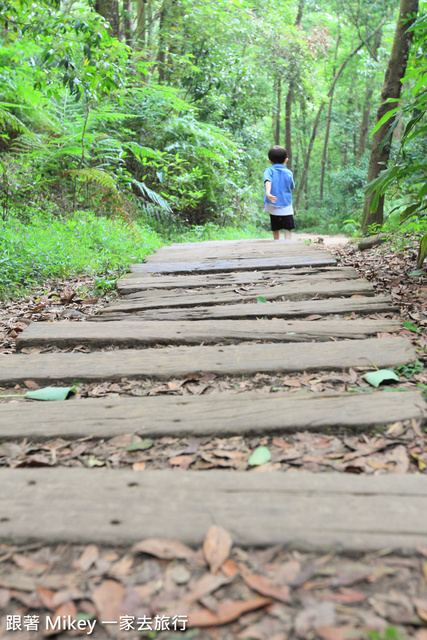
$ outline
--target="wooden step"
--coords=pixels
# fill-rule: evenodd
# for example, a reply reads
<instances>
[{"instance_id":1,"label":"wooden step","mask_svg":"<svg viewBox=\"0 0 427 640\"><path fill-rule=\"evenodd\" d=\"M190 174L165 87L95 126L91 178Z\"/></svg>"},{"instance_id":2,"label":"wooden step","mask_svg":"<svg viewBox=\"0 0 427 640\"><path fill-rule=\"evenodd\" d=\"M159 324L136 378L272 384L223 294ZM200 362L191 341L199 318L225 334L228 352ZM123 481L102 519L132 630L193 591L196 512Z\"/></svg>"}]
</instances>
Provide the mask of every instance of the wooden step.
<instances>
[{"instance_id":1,"label":"wooden step","mask_svg":"<svg viewBox=\"0 0 427 640\"><path fill-rule=\"evenodd\" d=\"M249 291L237 292L231 288L216 289L199 292L148 291L129 295L125 299L116 301L100 310L100 314L116 312L133 312L153 308L190 307L200 305L209 305L237 303L243 300L255 302L259 295L269 301L284 298L291 300L306 300L312 298L325 298L337 296L349 297L355 295L374 296L374 288L369 282L363 279L344 281L336 281L328 282L303 279L301 281L269 287L255 286Z\"/></svg>"},{"instance_id":2,"label":"wooden step","mask_svg":"<svg viewBox=\"0 0 427 640\"><path fill-rule=\"evenodd\" d=\"M336 262L329 253L316 252L316 254L306 256L302 255L298 255L286 257L262 258L243 258L231 260L208 260L176 262L161 262L138 264L131 265L131 271L137 273L145 274L158 273L173 273L177 274L194 273L211 273L256 270L276 269L300 267L312 267L335 266Z\"/></svg>"},{"instance_id":3,"label":"wooden step","mask_svg":"<svg viewBox=\"0 0 427 640\"><path fill-rule=\"evenodd\" d=\"M354 476L350 474L277 473L218 471L183 472L166 470L141 472L59 468L41 469L0 469L1 502L0 507L0 539L18 544L39 541L45 544L62 543L99 543L124 545L134 543L146 538L173 538L189 545L201 545L213 522L229 531L235 544L243 546L265 546L283 544L302 549L330 549L336 551L371 551L390 548L414 552L417 546L427 547L427 476L419 474L405 475Z\"/></svg>"},{"instance_id":4,"label":"wooden step","mask_svg":"<svg viewBox=\"0 0 427 640\"><path fill-rule=\"evenodd\" d=\"M17 354L1 356L0 385L21 384L30 379L41 383L84 382L148 377L163 378L185 376L192 373L209 372L219 375L228 374L244 375L262 372L294 372L337 369L342 370L351 367L362 367L367 370L374 368L393 367L413 362L418 358L409 339L397 338L387 338L315 343L265 344L246 344L225 346L169 347L140 350L125 350L87 353L50 353L34 355Z\"/></svg>"},{"instance_id":5,"label":"wooden step","mask_svg":"<svg viewBox=\"0 0 427 640\"><path fill-rule=\"evenodd\" d=\"M59 437L66 438L90 437L103 439L129 433L152 438L165 436L184 437L198 436L257 435L261 433L288 433L305 430L314 431L345 429L358 431L387 425L400 420L422 420L426 414L427 405L419 391L367 391L362 393L337 394L293 393L278 392L267 394L259 392L252 393L214 393L204 396L107 397L102 399L88 399L51 402L25 402L0 404L0 440L20 439L27 438L37 441Z\"/></svg>"},{"instance_id":6,"label":"wooden step","mask_svg":"<svg viewBox=\"0 0 427 640\"><path fill-rule=\"evenodd\" d=\"M275 320L212 320L190 321L165 321L160 323L154 320L137 323L124 320L100 324L83 322L71 323L67 321L57 322L35 322L18 335L16 344L18 352L25 347L53 345L62 348L84 345L94 349L112 345L124 348L139 347L156 344L193 344L238 341L267 340L272 342L279 341L283 342L322 341L337 339L361 339L382 332L392 332L401 329L400 323L387 319L373 320L360 319L347 321L343 319L320 321L290 321L274 319Z\"/></svg>"},{"instance_id":7,"label":"wooden step","mask_svg":"<svg viewBox=\"0 0 427 640\"><path fill-rule=\"evenodd\" d=\"M100 322L124 319L144 321L149 320L195 320L250 318L295 318L316 315L350 314L354 312L358 314L366 314L398 311L398 308L393 306L390 297L382 296L372 297L338 298L290 302L277 302L254 304L238 304L206 307L186 308L158 309L135 312L133 316L125 312L111 313L95 316L91 316L88 320L92 322Z\"/></svg>"},{"instance_id":8,"label":"wooden step","mask_svg":"<svg viewBox=\"0 0 427 640\"><path fill-rule=\"evenodd\" d=\"M119 293L124 295L148 289L164 289L210 287L225 285L244 285L276 281L281 284L307 277L326 280L355 279L359 277L358 273L355 269L347 267L335 267L320 269L300 269L242 272L222 274L189 275L165 276L153 275L146 277L138 277L138 274L128 274L117 282L117 289Z\"/></svg>"},{"instance_id":9,"label":"wooden step","mask_svg":"<svg viewBox=\"0 0 427 640\"><path fill-rule=\"evenodd\" d=\"M149 263L162 262L172 262L210 260L232 260L244 258L268 258L295 256L315 256L320 253L327 253L324 249L314 244L308 245L301 241L295 240L289 242L281 241L274 241L272 238L263 243L254 243L249 240L245 243L236 244L235 242L208 246L195 243L185 246L179 245L165 246L146 257L145 261Z\"/></svg>"}]
</instances>

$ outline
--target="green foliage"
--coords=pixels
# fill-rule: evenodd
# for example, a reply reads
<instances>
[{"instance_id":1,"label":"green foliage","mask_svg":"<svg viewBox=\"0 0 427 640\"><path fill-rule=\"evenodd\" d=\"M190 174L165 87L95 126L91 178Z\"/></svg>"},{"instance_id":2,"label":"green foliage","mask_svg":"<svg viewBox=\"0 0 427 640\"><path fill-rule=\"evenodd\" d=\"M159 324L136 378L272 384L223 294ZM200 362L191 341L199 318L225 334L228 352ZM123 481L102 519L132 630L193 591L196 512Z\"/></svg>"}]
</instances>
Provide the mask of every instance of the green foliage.
<instances>
[{"instance_id":1,"label":"green foliage","mask_svg":"<svg viewBox=\"0 0 427 640\"><path fill-rule=\"evenodd\" d=\"M84 212L78 212L70 218L62 219L34 212L32 219L24 224L18 218L11 216L5 221L0 221L0 298L13 296L49 278L56 277L61 278L81 273L91 273L108 274L110 279L126 270L131 262L140 261L147 255L163 244L158 236L144 227L136 225L128 226L120 220L114 220Z\"/></svg>"},{"instance_id":2,"label":"green foliage","mask_svg":"<svg viewBox=\"0 0 427 640\"><path fill-rule=\"evenodd\" d=\"M404 640L408 637L394 626L388 626L383 633L376 631L368 631L367 634L370 640Z\"/></svg>"},{"instance_id":3,"label":"green foliage","mask_svg":"<svg viewBox=\"0 0 427 640\"><path fill-rule=\"evenodd\" d=\"M414 375L422 372L424 368L423 364L420 360L415 362L400 366L395 368L395 372L400 375L404 376L409 379L412 379Z\"/></svg>"},{"instance_id":4,"label":"green foliage","mask_svg":"<svg viewBox=\"0 0 427 640\"><path fill-rule=\"evenodd\" d=\"M427 93L425 89L425 73L427 69L426 57L427 53L427 15L422 14L410 29L414 32L414 54L407 68L406 76L402 81L407 87L398 107L389 110L373 130L377 130L383 123L394 117L394 122L382 144L386 144L399 124L405 124L401 138L393 160L389 167L380 173L379 177L371 182L366 189L367 194L373 194L372 209L376 208L380 196L389 191L399 192L403 188L405 195L404 201L396 206L395 210L399 212L401 224L410 218L417 218L423 226L423 234L419 247L417 267L421 267L427 255L427 164L424 159L427 148L427 125L426 121L427 103Z\"/></svg>"}]
</instances>

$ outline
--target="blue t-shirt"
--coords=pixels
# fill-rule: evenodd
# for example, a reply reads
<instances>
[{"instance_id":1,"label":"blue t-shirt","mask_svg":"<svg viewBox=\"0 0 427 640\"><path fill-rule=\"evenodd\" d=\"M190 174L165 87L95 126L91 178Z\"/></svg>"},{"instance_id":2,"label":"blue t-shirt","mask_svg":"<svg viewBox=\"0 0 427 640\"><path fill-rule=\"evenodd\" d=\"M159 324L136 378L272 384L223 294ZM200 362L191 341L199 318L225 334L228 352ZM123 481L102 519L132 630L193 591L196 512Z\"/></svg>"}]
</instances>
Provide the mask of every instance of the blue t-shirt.
<instances>
[{"instance_id":1,"label":"blue t-shirt","mask_svg":"<svg viewBox=\"0 0 427 640\"><path fill-rule=\"evenodd\" d=\"M263 176L264 182L269 181L272 183L271 194L277 197L277 201L271 206L280 207L285 207L292 204L292 191L295 187L292 172L283 164L275 164L265 169ZM269 203L268 199L264 195L264 203Z\"/></svg>"}]
</instances>

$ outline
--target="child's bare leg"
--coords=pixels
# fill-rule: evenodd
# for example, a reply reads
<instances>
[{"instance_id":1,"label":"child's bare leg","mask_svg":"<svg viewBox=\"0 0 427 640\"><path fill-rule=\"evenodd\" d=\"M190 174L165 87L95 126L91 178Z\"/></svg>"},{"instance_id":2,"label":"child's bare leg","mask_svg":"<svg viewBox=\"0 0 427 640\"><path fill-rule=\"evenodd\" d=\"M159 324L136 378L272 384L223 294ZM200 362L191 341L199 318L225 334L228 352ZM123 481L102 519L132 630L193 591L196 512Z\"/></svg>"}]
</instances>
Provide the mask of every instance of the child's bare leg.
<instances>
[{"instance_id":1,"label":"child's bare leg","mask_svg":"<svg viewBox=\"0 0 427 640\"><path fill-rule=\"evenodd\" d=\"M293 233L289 230L284 230L284 239L287 240L291 240L291 233Z\"/></svg>"},{"instance_id":2,"label":"child's bare leg","mask_svg":"<svg viewBox=\"0 0 427 640\"><path fill-rule=\"evenodd\" d=\"M275 240L279 240L280 236L280 232L278 229L277 231L273 231L273 239Z\"/></svg>"}]
</instances>

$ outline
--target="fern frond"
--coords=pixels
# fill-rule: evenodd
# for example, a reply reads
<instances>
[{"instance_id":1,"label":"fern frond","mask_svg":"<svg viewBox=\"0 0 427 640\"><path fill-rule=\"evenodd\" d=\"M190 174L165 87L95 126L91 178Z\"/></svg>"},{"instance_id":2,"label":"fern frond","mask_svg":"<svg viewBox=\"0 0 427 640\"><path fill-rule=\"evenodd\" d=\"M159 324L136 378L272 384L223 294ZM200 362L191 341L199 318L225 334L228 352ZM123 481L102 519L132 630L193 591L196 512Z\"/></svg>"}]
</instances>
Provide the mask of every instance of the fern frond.
<instances>
[{"instance_id":1,"label":"fern frond","mask_svg":"<svg viewBox=\"0 0 427 640\"><path fill-rule=\"evenodd\" d=\"M144 147L135 142L128 142L123 144L123 146L126 150L126 148L132 152L139 161L143 158L150 158L159 160L161 158L161 154L159 152L148 147Z\"/></svg>"},{"instance_id":2,"label":"fern frond","mask_svg":"<svg viewBox=\"0 0 427 640\"><path fill-rule=\"evenodd\" d=\"M76 177L84 181L93 182L97 184L103 188L112 192L118 197L119 196L114 178L109 174L101 169L97 168L84 168L80 169L70 170L66 172L68 175Z\"/></svg>"},{"instance_id":3,"label":"fern frond","mask_svg":"<svg viewBox=\"0 0 427 640\"><path fill-rule=\"evenodd\" d=\"M135 179L132 179L132 184L136 186L146 198L166 211L170 213L172 210L167 200L157 193L146 186L145 183L139 181Z\"/></svg>"},{"instance_id":4,"label":"fern frond","mask_svg":"<svg viewBox=\"0 0 427 640\"><path fill-rule=\"evenodd\" d=\"M27 134L31 133L21 120L9 111L0 105L0 125L4 130L7 126L12 130Z\"/></svg>"}]
</instances>

